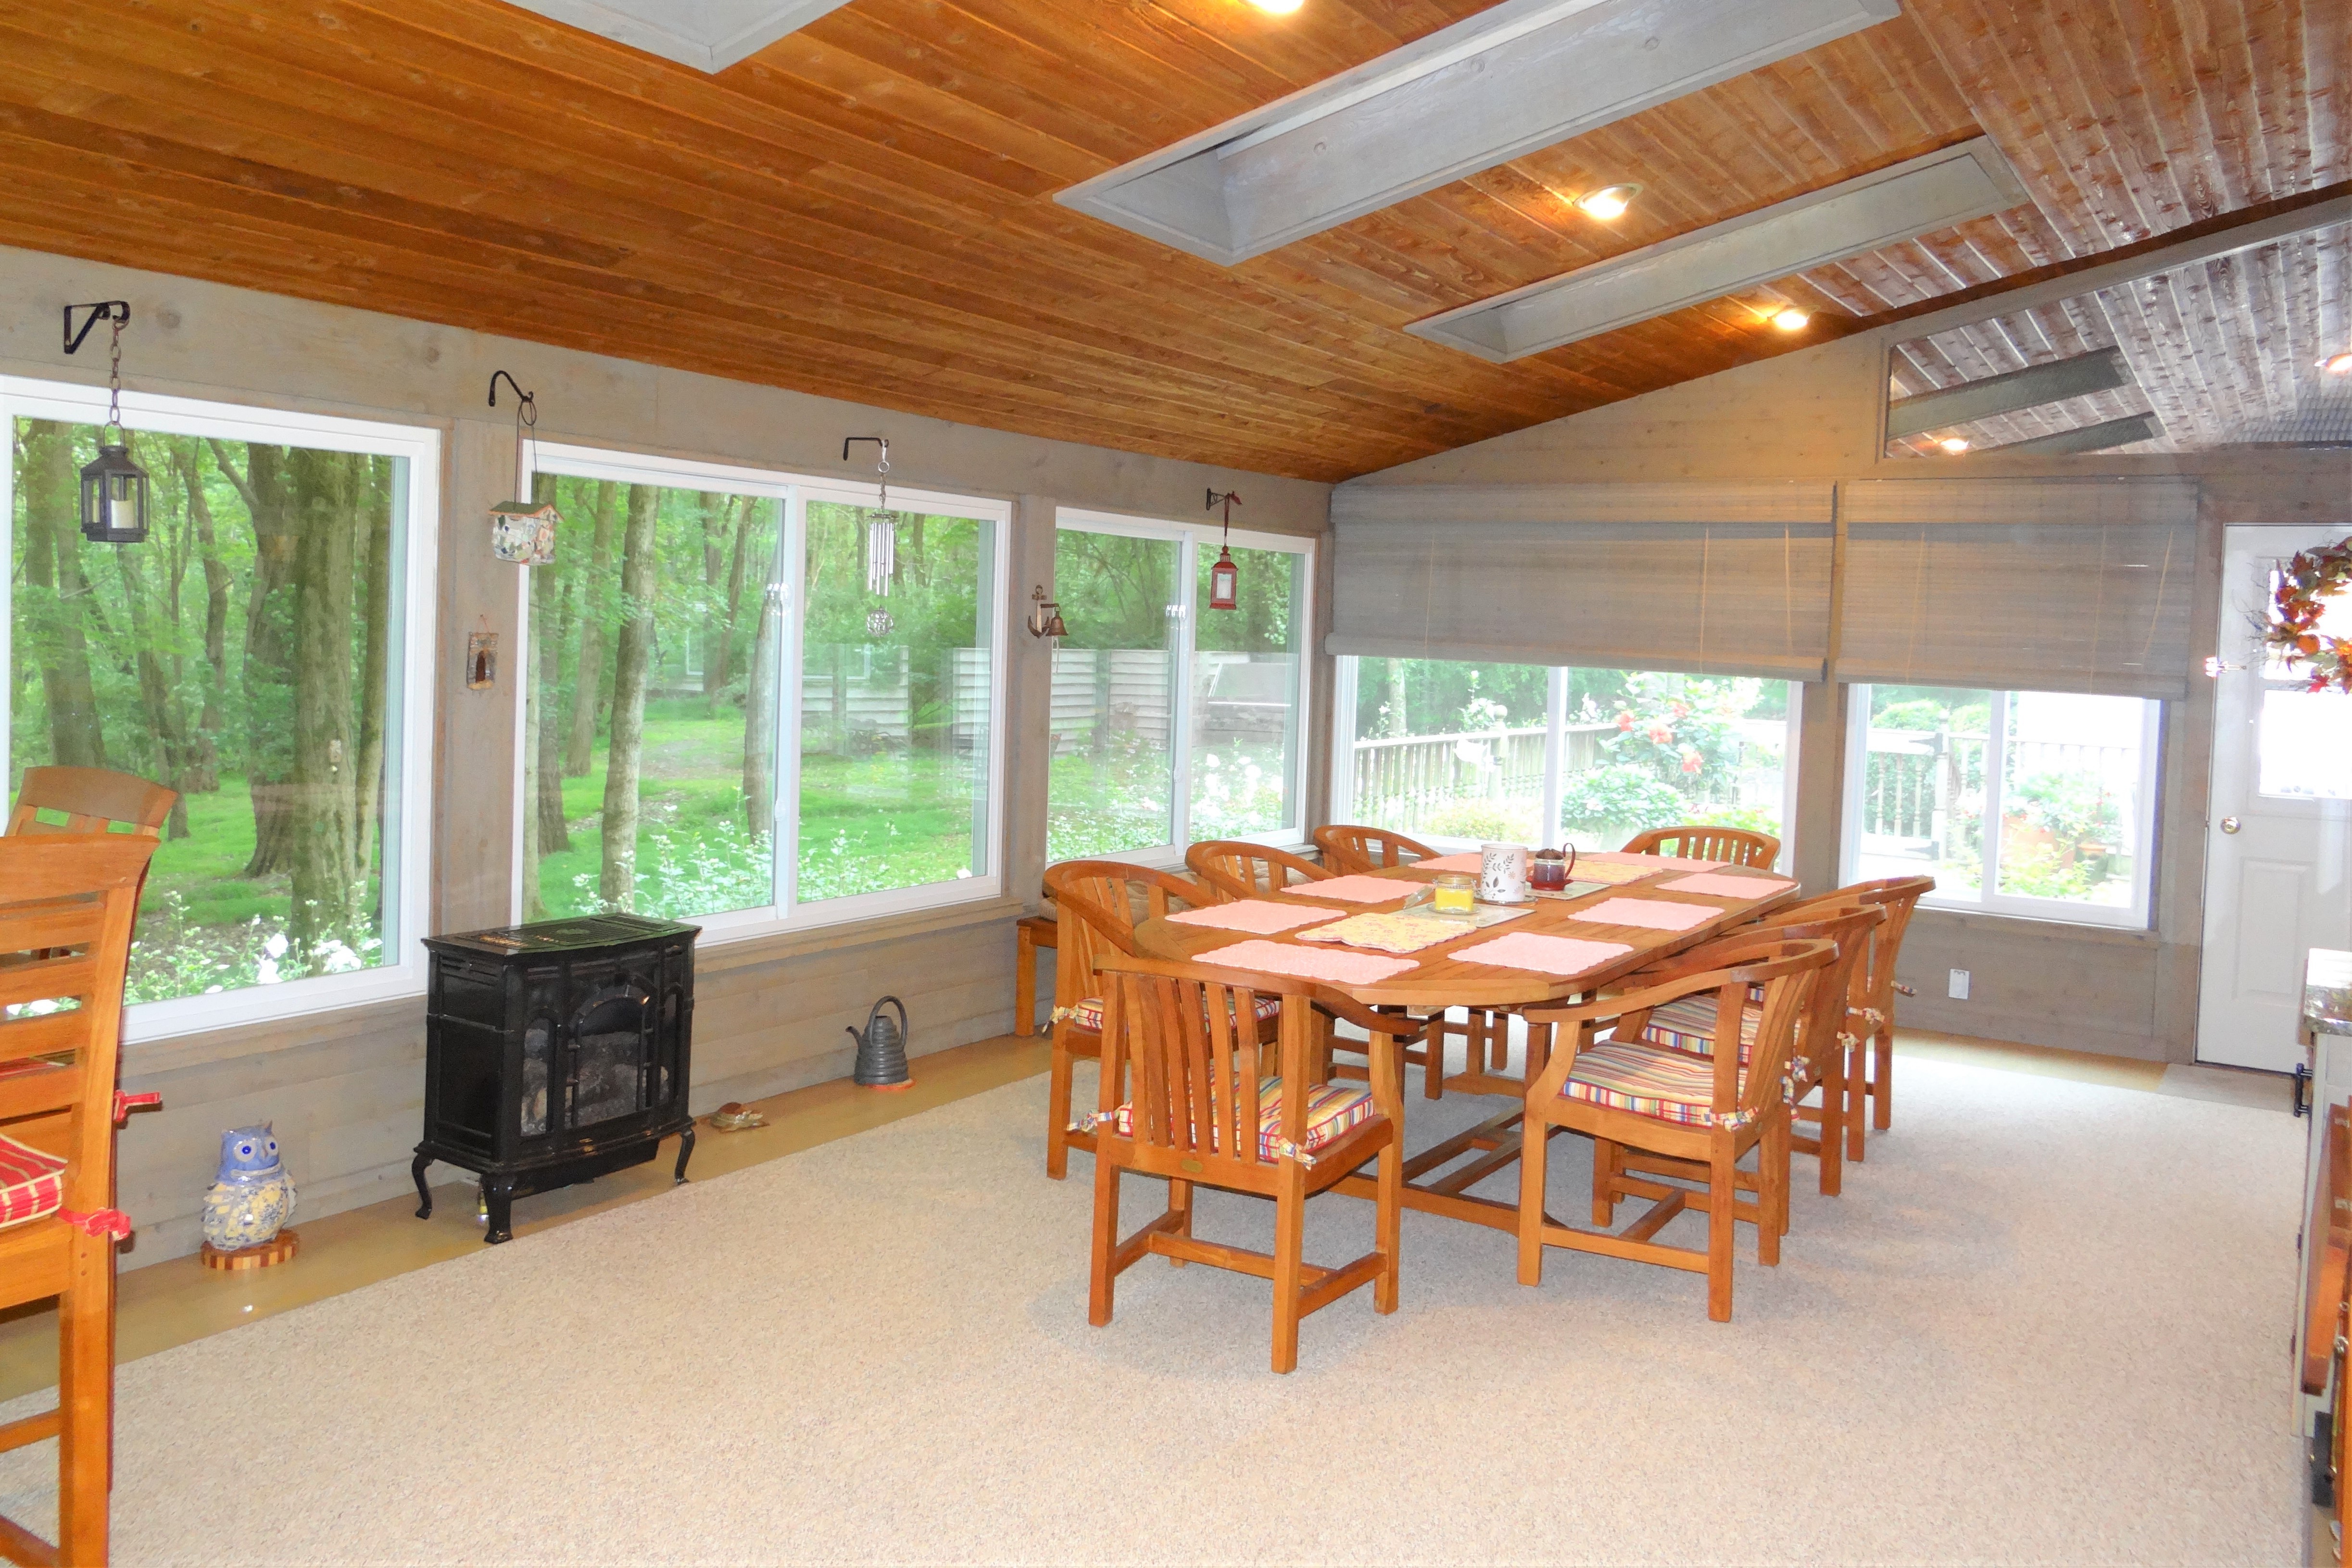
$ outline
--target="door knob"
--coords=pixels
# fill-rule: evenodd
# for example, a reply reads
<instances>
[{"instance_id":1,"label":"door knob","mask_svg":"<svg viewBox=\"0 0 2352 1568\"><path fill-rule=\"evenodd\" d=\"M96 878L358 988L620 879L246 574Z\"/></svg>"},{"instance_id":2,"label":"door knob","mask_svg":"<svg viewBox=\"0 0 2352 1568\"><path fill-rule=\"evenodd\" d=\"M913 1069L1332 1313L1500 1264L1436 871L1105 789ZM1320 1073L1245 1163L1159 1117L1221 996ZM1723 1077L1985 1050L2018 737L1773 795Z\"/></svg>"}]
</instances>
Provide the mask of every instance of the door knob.
<instances>
[{"instance_id":1,"label":"door knob","mask_svg":"<svg viewBox=\"0 0 2352 1568\"><path fill-rule=\"evenodd\" d=\"M2220 825L2224 834L2235 834L2240 831L2242 825L2241 820L2235 816L2227 816L2222 819Z\"/></svg>"}]
</instances>

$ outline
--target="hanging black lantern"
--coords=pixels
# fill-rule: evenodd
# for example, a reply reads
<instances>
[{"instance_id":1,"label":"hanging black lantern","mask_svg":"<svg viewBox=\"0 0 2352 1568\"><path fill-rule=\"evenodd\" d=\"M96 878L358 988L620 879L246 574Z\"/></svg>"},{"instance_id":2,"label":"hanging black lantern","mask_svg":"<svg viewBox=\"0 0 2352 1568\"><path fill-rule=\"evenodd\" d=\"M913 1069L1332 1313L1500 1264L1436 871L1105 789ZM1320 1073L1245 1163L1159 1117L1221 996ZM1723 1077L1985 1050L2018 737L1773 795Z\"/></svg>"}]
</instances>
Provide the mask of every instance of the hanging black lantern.
<instances>
[{"instance_id":1,"label":"hanging black lantern","mask_svg":"<svg viewBox=\"0 0 2352 1568\"><path fill-rule=\"evenodd\" d=\"M120 418L121 376L121 332L131 318L127 302L113 301L85 307L65 307L66 351L72 354L100 319L111 324L109 415L97 458L80 470L80 523L83 535L94 543L139 544L147 539L150 480L146 470L131 458ZM76 308L93 311L78 336L74 335L72 318Z\"/></svg>"}]
</instances>

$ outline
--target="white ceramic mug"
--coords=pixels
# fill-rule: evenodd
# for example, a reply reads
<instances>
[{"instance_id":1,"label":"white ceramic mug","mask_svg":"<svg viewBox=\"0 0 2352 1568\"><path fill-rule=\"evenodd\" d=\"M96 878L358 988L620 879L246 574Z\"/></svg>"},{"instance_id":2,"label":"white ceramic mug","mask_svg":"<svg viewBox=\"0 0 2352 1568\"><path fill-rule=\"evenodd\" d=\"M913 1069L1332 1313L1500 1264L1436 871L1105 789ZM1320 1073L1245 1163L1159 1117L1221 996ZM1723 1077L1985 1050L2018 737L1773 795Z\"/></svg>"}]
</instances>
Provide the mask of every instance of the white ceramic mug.
<instances>
[{"instance_id":1,"label":"white ceramic mug","mask_svg":"<svg viewBox=\"0 0 2352 1568\"><path fill-rule=\"evenodd\" d=\"M1529 852L1524 845L1488 842L1481 845L1480 900L1491 903L1514 904L1528 900Z\"/></svg>"}]
</instances>

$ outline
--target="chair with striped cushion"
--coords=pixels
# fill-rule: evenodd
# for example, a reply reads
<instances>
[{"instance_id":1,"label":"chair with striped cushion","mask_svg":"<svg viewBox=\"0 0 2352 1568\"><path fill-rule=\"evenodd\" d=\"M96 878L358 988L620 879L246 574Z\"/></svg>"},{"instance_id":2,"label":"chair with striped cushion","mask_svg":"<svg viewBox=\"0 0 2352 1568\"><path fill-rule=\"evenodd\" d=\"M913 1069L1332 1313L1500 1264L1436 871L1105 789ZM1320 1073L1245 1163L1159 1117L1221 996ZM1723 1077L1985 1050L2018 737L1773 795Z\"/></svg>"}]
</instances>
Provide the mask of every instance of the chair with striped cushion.
<instances>
[{"instance_id":1,"label":"chair with striped cushion","mask_svg":"<svg viewBox=\"0 0 2352 1568\"><path fill-rule=\"evenodd\" d=\"M1667 983L1682 975L1739 962L1761 944L1819 938L1833 942L1837 954L1810 995L1798 1042L1788 1069L1789 1101L1795 1122L1819 1124L1818 1137L1792 1131L1790 1147L1817 1156L1820 1192L1828 1197L1841 1193L1844 1123L1857 1104L1848 1091L1847 1067L1855 1037L1849 1030L1848 1004L1860 994L1863 968L1874 933L1885 917L1880 909L1832 895L1786 911L1765 926L1746 928L1628 976L1626 987L1646 987ZM1712 1057L1718 1031L1717 998L1710 993L1667 1003L1652 1011L1642 1039L1696 1057ZM1662 1156L1628 1154L1617 1169L1695 1177L1699 1173ZM1760 1020L1760 998L1752 992L1739 1013L1742 1064L1749 1062ZM1738 1178L1742 1187L1753 1189L1753 1179L1743 1170ZM1620 1187L1627 1196L1645 1196L1642 1189ZM1806 1103L1818 1092L1818 1109Z\"/></svg>"},{"instance_id":2,"label":"chair with striped cushion","mask_svg":"<svg viewBox=\"0 0 2352 1568\"><path fill-rule=\"evenodd\" d=\"M1737 1168L1750 1149L1758 1153L1759 1193L1753 1210L1759 1263L1776 1264L1786 1222L1790 1115L1781 1082L1817 977L1836 956L1833 943L1818 940L1759 943L1738 962L1588 1002L1525 1011L1530 1025L1550 1025L1555 1037L1549 1060L1528 1086L1522 1132L1517 1277L1527 1285L1540 1284L1543 1249L1552 1245L1706 1273L1709 1318L1729 1322L1732 1304L1732 1241L1740 1209ZM1762 988L1758 1026L1744 1066L1737 1051L1702 1059L1642 1039L1654 1009L1686 998L1714 993L1717 1007L1736 1011L1748 1006L1750 986ZM1546 1213L1547 1149L1552 1133L1565 1128L1595 1140L1592 1231L1559 1225ZM1622 1233L1609 1233L1622 1185L1613 1169L1620 1148L1676 1157L1704 1173L1700 1187L1656 1182L1654 1205ZM1655 1242L1654 1236L1687 1207L1708 1216L1705 1251Z\"/></svg>"},{"instance_id":3,"label":"chair with striped cushion","mask_svg":"<svg viewBox=\"0 0 2352 1568\"><path fill-rule=\"evenodd\" d=\"M1780 840L1771 834L1730 827L1701 824L1686 824L1647 831L1636 835L1622 847L1622 853L1665 855L1770 869L1780 852Z\"/></svg>"},{"instance_id":4,"label":"chair with striped cushion","mask_svg":"<svg viewBox=\"0 0 2352 1568\"><path fill-rule=\"evenodd\" d=\"M1859 1164L1864 1157L1865 1128L1884 1132L1890 1127L1895 996L1913 994L1896 981L1895 969L1903 940L1918 902L1937 885L1932 876L1916 875L1864 882L1837 891L1832 896L1881 907L1886 917L1873 936L1851 1029L1857 1040L1847 1070L1854 1113L1846 1119L1847 1157ZM1871 1113L1866 1119L1862 1113L1866 1101Z\"/></svg>"},{"instance_id":5,"label":"chair with striped cushion","mask_svg":"<svg viewBox=\"0 0 2352 1568\"><path fill-rule=\"evenodd\" d=\"M1379 1013L1306 980L1201 965L1107 956L1099 966L1106 1011L1097 1133L1089 1319L1097 1327L1111 1322L1116 1277L1149 1253L1269 1278L1274 1285L1273 1370L1285 1374L1296 1368L1300 1319L1370 1282L1375 1311L1385 1315L1396 1308L1402 1179L1401 1044L1426 1026L1394 1015ZM1376 1159L1374 1250L1335 1269L1303 1260L1306 1199ZM1193 1235L1193 1187L1203 1185L1273 1198L1276 1207L1272 1254L1199 1239ZM1318 1018L1344 1018L1369 1031L1370 1083L1356 1088L1323 1082L1317 1071ZM1127 1171L1166 1179L1165 1210L1126 1237L1118 1235L1121 1177ZM1279 999L1279 1021L1270 1052L1257 1031L1233 1027L1267 996Z\"/></svg>"},{"instance_id":6,"label":"chair with striped cushion","mask_svg":"<svg viewBox=\"0 0 2352 1568\"><path fill-rule=\"evenodd\" d=\"M1046 1167L1054 1180L1066 1176L1068 1148L1093 1149L1092 1134L1070 1131L1072 1081L1076 1059L1099 1057L1102 1008L1095 988L1095 962L1105 954L1134 955L1133 932L1139 921L1214 902L1211 895L1192 881L1162 872L1114 861L1067 861L1052 866L1045 873L1045 886L1056 909L1055 1004L1052 1016Z\"/></svg>"},{"instance_id":7,"label":"chair with striped cushion","mask_svg":"<svg viewBox=\"0 0 2352 1568\"><path fill-rule=\"evenodd\" d=\"M107 1556L111 1464L115 1248L130 1223L113 1208L117 1060L127 963L139 894L157 838L144 834L40 832L0 837L0 1309L58 1297L60 1385L58 1409L0 1425L0 1451L58 1438L58 1545L54 1548L12 1521L0 1520L0 1552L19 1562L103 1563Z\"/></svg>"},{"instance_id":8,"label":"chair with striped cushion","mask_svg":"<svg viewBox=\"0 0 2352 1568\"><path fill-rule=\"evenodd\" d=\"M1361 874L1437 856L1438 851L1385 828L1353 824L1333 824L1316 829L1313 837L1322 854L1325 864L1339 874Z\"/></svg>"},{"instance_id":9,"label":"chair with striped cushion","mask_svg":"<svg viewBox=\"0 0 2352 1568\"><path fill-rule=\"evenodd\" d=\"M1337 873L1277 849L1240 841L1212 841L1192 844L1186 856L1187 865L1220 903L1262 897L1282 891L1285 887L1333 877Z\"/></svg>"}]
</instances>

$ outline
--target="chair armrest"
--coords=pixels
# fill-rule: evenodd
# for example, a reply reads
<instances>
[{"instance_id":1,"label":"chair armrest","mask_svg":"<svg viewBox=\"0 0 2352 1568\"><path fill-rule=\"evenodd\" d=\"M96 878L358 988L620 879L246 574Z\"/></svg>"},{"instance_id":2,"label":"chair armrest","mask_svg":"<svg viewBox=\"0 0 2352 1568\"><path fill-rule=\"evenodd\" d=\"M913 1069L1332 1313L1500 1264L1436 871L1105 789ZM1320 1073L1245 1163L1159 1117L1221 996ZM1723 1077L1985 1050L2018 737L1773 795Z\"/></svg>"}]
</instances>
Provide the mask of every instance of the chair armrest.
<instances>
[{"instance_id":1,"label":"chair armrest","mask_svg":"<svg viewBox=\"0 0 2352 1568\"><path fill-rule=\"evenodd\" d=\"M1435 1019L1414 1019L1402 1013L1382 1013L1328 988L1317 987L1314 998L1315 1004L1341 1019L1355 1024L1371 1033L1386 1035L1402 1044L1423 1039Z\"/></svg>"}]
</instances>

